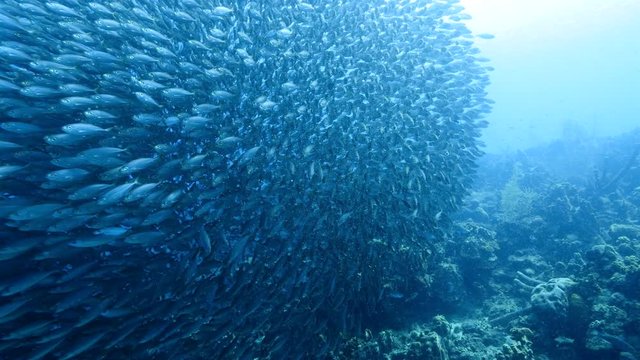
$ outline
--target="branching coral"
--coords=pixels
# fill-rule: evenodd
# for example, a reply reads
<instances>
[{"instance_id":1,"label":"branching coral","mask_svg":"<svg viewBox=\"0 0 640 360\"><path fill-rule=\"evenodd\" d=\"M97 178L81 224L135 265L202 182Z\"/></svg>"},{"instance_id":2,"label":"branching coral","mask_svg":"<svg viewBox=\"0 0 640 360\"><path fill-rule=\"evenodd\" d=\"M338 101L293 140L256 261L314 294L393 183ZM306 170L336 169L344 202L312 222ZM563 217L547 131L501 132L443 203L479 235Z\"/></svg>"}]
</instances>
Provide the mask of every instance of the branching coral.
<instances>
[{"instance_id":1,"label":"branching coral","mask_svg":"<svg viewBox=\"0 0 640 360\"><path fill-rule=\"evenodd\" d=\"M607 181L601 177L596 177L595 182L595 189L596 193L600 194L604 194L609 191L615 188L615 186L623 177L627 175L634 164L637 158L640 153L640 144L637 144L634 149L626 164L610 179Z\"/></svg>"},{"instance_id":2,"label":"branching coral","mask_svg":"<svg viewBox=\"0 0 640 360\"><path fill-rule=\"evenodd\" d=\"M529 216L532 212L534 201L540 196L536 193L528 190L523 190L518 183L522 176L519 164L515 164L511 178L505 185L501 192L501 199L500 203L501 213L501 219L506 222L516 222L527 216Z\"/></svg>"}]
</instances>

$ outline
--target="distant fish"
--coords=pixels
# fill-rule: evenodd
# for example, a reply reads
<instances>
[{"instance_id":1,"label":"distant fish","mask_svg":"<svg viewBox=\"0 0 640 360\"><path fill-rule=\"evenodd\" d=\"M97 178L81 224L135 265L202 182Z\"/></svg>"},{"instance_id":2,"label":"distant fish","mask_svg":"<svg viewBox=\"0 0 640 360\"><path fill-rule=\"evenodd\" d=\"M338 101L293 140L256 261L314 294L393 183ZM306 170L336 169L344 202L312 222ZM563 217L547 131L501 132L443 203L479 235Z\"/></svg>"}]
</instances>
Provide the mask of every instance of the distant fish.
<instances>
[{"instance_id":1,"label":"distant fish","mask_svg":"<svg viewBox=\"0 0 640 360\"><path fill-rule=\"evenodd\" d=\"M230 14L233 13L233 10L229 8L222 6L218 6L213 9L212 14L216 16L225 16Z\"/></svg>"},{"instance_id":2,"label":"distant fish","mask_svg":"<svg viewBox=\"0 0 640 360\"><path fill-rule=\"evenodd\" d=\"M205 256L208 256L211 252L212 248L211 247L211 241L209 236L205 230L202 226L199 231L198 240L199 238L199 243L203 250Z\"/></svg>"},{"instance_id":3,"label":"distant fish","mask_svg":"<svg viewBox=\"0 0 640 360\"><path fill-rule=\"evenodd\" d=\"M477 38L484 39L494 39L495 37L495 35L486 33L484 33L476 35Z\"/></svg>"}]
</instances>

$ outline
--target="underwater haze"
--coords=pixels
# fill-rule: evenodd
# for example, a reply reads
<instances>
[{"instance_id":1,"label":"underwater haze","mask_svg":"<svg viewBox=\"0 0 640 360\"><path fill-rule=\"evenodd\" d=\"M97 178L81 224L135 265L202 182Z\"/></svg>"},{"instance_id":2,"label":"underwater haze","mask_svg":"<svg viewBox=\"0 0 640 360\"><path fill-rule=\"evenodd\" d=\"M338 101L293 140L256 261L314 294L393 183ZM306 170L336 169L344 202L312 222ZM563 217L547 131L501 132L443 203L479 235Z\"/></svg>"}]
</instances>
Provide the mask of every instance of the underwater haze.
<instances>
[{"instance_id":1,"label":"underwater haze","mask_svg":"<svg viewBox=\"0 0 640 360\"><path fill-rule=\"evenodd\" d=\"M522 360L639 359L640 342L640 131L636 126L638 80L635 3L531 2L432 0L0 0L0 360L145 359L203 360L207 359Z\"/></svg>"},{"instance_id":2,"label":"underwater haze","mask_svg":"<svg viewBox=\"0 0 640 360\"><path fill-rule=\"evenodd\" d=\"M582 128L589 135L607 136L621 134L640 126L640 102L638 98L640 91L640 42L638 38L640 31L640 3L636 1L618 1L612 2L571 0L559 1L463 0L461 3L472 17L467 23L471 30L477 33L489 33L495 35L495 39L478 41L478 46L496 69L491 75L491 84L488 88L489 97L497 102L489 118L490 126L484 131L483 138L487 151L492 153L525 149L563 137L563 130L568 123Z\"/></svg>"}]
</instances>

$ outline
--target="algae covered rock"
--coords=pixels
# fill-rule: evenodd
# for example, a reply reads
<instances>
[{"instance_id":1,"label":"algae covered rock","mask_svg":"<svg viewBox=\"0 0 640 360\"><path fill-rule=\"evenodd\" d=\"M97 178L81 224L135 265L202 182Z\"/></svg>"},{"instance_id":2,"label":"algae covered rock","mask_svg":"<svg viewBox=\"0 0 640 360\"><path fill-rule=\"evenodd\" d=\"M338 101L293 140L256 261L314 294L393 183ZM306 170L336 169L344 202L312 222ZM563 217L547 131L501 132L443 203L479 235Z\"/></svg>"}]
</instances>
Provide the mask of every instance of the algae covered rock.
<instances>
[{"instance_id":1,"label":"algae covered rock","mask_svg":"<svg viewBox=\"0 0 640 360\"><path fill-rule=\"evenodd\" d=\"M507 342L503 344L501 351L496 356L496 360L534 360L534 353L532 349L533 342L530 340L534 332L527 328L512 328L510 331L510 335L507 339Z\"/></svg>"},{"instance_id":2,"label":"algae covered rock","mask_svg":"<svg viewBox=\"0 0 640 360\"><path fill-rule=\"evenodd\" d=\"M576 283L574 281L568 278L555 278L545 283L538 285L532 290L531 301L533 309L544 314L556 316L565 316L569 305L569 300L567 294L567 289Z\"/></svg>"},{"instance_id":3,"label":"algae covered rock","mask_svg":"<svg viewBox=\"0 0 640 360\"><path fill-rule=\"evenodd\" d=\"M449 304L459 304L464 300L465 292L464 279L458 265L450 262L443 262L436 265L436 268L434 269L433 282L430 290L433 292L433 296L439 300Z\"/></svg>"},{"instance_id":4,"label":"algae covered rock","mask_svg":"<svg viewBox=\"0 0 640 360\"><path fill-rule=\"evenodd\" d=\"M609 228L609 233L612 238L617 238L623 236L633 239L640 240L640 225L626 224L612 224Z\"/></svg>"},{"instance_id":5,"label":"algae covered rock","mask_svg":"<svg viewBox=\"0 0 640 360\"><path fill-rule=\"evenodd\" d=\"M450 360L445 342L445 338L437 332L433 330L427 325L420 326L415 326L410 330L399 331L387 330L382 331L374 336L368 329L362 337L355 337L347 341L339 352L337 357L341 359L355 359L370 360L374 359L411 360L431 359L436 360ZM434 325L448 325L445 318L441 316L434 319Z\"/></svg>"},{"instance_id":6,"label":"algae covered rock","mask_svg":"<svg viewBox=\"0 0 640 360\"><path fill-rule=\"evenodd\" d=\"M460 258L470 266L473 266L475 270L484 269L490 269L496 266L497 257L496 252L499 248L496 238L496 232L488 228L472 222L466 222L458 225L456 230L460 238L457 242L459 244L456 249Z\"/></svg>"}]
</instances>

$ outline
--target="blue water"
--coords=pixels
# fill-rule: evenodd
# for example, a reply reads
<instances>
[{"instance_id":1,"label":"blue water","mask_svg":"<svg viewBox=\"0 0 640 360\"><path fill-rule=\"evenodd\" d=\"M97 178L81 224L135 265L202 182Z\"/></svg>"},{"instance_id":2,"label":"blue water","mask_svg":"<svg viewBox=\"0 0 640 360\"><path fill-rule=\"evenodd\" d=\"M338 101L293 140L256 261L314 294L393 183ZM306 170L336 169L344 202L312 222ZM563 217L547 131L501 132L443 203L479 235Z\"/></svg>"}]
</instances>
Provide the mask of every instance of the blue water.
<instances>
[{"instance_id":1,"label":"blue water","mask_svg":"<svg viewBox=\"0 0 640 360\"><path fill-rule=\"evenodd\" d=\"M489 96L497 102L489 119L491 124L484 132L483 137L489 153L522 150L564 137L567 125L577 125L589 136L614 136L636 129L639 123L636 115L640 110L636 95L640 90L640 68L636 60L640 54L640 45L636 39L640 26L635 18L640 12L640 5L633 1L610 3L588 2L570 0L559 2L549 0L512 2L507 0L489 0L484 2L462 1L472 18L466 22L474 32L495 34L495 39L478 41L478 46L496 69L491 76L492 83L488 88Z\"/></svg>"},{"instance_id":2,"label":"blue water","mask_svg":"<svg viewBox=\"0 0 640 360\"><path fill-rule=\"evenodd\" d=\"M110 2L6 0L0 4L0 359L632 359L640 356L640 292L640 145L635 127L637 72L630 61L638 49L632 40L636 24L607 6L600 14L619 14L606 30L550 37L531 43L512 34L531 35L530 26L554 22L536 7L528 22L501 27L475 5L454 1L300 1L123 0Z\"/></svg>"}]
</instances>

